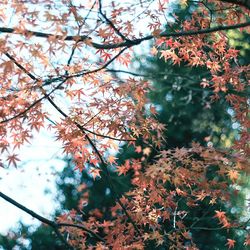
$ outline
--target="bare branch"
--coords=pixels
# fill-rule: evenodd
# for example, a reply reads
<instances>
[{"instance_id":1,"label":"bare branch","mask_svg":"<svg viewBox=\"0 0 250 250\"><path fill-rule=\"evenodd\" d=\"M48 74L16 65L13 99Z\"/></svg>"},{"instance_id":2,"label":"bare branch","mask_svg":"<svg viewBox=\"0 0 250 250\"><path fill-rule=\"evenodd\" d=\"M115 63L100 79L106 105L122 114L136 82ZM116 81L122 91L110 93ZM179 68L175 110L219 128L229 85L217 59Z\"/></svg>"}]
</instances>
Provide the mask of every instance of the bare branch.
<instances>
[{"instance_id":1,"label":"bare branch","mask_svg":"<svg viewBox=\"0 0 250 250\"><path fill-rule=\"evenodd\" d=\"M137 141L134 139L126 139L118 138L106 135L100 134L85 128L82 126L81 126L83 130L84 130L89 133L100 137L109 139L117 141L128 141L126 142L133 141Z\"/></svg>"},{"instance_id":2,"label":"bare branch","mask_svg":"<svg viewBox=\"0 0 250 250\"><path fill-rule=\"evenodd\" d=\"M44 99L48 99L48 100L64 117L68 117L56 104L55 106L54 100L53 102L51 98L49 98L52 93L59 88L68 80L66 79L59 84L53 90L48 93L43 89L42 88L42 92L44 96L40 98L34 102L27 108L22 112L10 118L4 120L0 122L0 124L5 123L14 119L22 116L25 114L32 108ZM19 68L33 80L38 81L40 80L33 75L33 74L28 71L19 63L18 63L16 59L8 53L5 53L8 58ZM112 137L107 135L103 135L87 129L75 122L75 124L78 124L81 128L81 129L90 133L97 136L114 140L119 141L135 141L135 139L125 139ZM84 75L92 73L94 73L105 68L119 56L126 48L125 48L121 51L109 61L100 68L96 70L91 71L82 73L78 73ZM72 52L73 54L74 52L74 48ZM71 79L71 76L67 77ZM67 76L67 71L66 74Z\"/></svg>"},{"instance_id":3,"label":"bare branch","mask_svg":"<svg viewBox=\"0 0 250 250\"><path fill-rule=\"evenodd\" d=\"M225 230L231 229L246 230L247 226L248 228L248 224L250 221L250 217L248 220L244 222L239 224L240 225L233 226L229 228L221 227L212 228L211 226L211 228L207 227L202 227L196 226L198 227L192 227L191 225L190 229L193 230L199 230L210 231Z\"/></svg>"},{"instance_id":4,"label":"bare branch","mask_svg":"<svg viewBox=\"0 0 250 250\"><path fill-rule=\"evenodd\" d=\"M1 197L5 200L23 211L42 222L43 223L53 228L53 229L57 235L61 240L63 242L71 249L73 249L73 247L69 245L69 244L64 238L58 229L58 228L63 227L73 227L78 228L90 234L90 235L103 242L105 242L105 240L100 236L98 234L82 225L78 224L64 223L57 223L42 216L29 209L16 201L5 194L1 192L0 193L0 197Z\"/></svg>"},{"instance_id":5,"label":"bare branch","mask_svg":"<svg viewBox=\"0 0 250 250\"><path fill-rule=\"evenodd\" d=\"M14 200L8 196L1 192L0 193L0 197L1 197L5 200L13 205L18 208L35 218L42 222L42 223L46 224L52 228L54 228L53 229L59 238L64 244L67 248L68 249L74 249L64 238L58 229L59 227L57 223L46 218L38 214L31 210Z\"/></svg>"}]
</instances>

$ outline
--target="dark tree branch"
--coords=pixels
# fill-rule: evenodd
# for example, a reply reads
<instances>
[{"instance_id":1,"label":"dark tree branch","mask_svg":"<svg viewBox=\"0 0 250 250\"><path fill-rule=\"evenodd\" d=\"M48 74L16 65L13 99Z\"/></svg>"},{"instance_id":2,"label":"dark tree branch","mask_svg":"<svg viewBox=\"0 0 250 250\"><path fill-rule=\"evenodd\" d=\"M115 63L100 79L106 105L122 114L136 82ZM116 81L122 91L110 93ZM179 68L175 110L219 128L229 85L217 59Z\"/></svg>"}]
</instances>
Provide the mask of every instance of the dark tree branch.
<instances>
[{"instance_id":1,"label":"dark tree branch","mask_svg":"<svg viewBox=\"0 0 250 250\"><path fill-rule=\"evenodd\" d=\"M79 37L82 28L91 12L94 7L94 5L97 3L95 2L94 2L91 8L88 12L82 23L80 25L77 19L76 13L74 11L73 13L75 17L75 19L78 25L78 30L77 34ZM67 62L67 66L69 67L73 58L75 52L77 47L77 44L80 42L78 41L77 40L73 46L71 53ZM65 75L68 75L68 70L66 70L65 73ZM70 1L70 5L73 7L74 7L71 2Z\"/></svg>"},{"instance_id":2,"label":"dark tree branch","mask_svg":"<svg viewBox=\"0 0 250 250\"><path fill-rule=\"evenodd\" d=\"M37 78L26 69L18 62L17 61L16 59L7 52L4 52L5 55L19 68L27 75L33 80L35 81L39 81L39 79Z\"/></svg>"},{"instance_id":3,"label":"dark tree branch","mask_svg":"<svg viewBox=\"0 0 250 250\"><path fill-rule=\"evenodd\" d=\"M178 37L191 36L203 34L207 34L219 31L229 30L247 27L250 26L250 21L248 21L248 22L225 26L217 26L212 28L196 30L187 31L173 32L164 32L159 34L159 37ZM124 42L112 44L101 44L93 42L92 41L92 46L97 49L112 49L124 47L131 47L137 45L138 45L144 41L147 41L153 39L154 37L153 35L149 35L142 38L131 40L129 40ZM90 38L87 36L69 36L63 37L65 36L56 35L57 39L61 40L70 41L84 41L88 39ZM48 38L54 35L51 34L45 33L42 32L30 31L27 30L26 32L31 34L34 36L44 38ZM17 34L13 28L0 27L0 32L4 33L8 33Z\"/></svg>"},{"instance_id":4,"label":"dark tree branch","mask_svg":"<svg viewBox=\"0 0 250 250\"><path fill-rule=\"evenodd\" d=\"M115 32L117 35L121 37L124 41L129 41L127 42L131 41L125 37L119 30L120 29L117 29L111 20L103 13L102 8L102 2L101 0L97 1L99 2L99 12L101 15L110 26Z\"/></svg>"},{"instance_id":5,"label":"dark tree branch","mask_svg":"<svg viewBox=\"0 0 250 250\"><path fill-rule=\"evenodd\" d=\"M1 192L0 193L0 197L1 197L5 200L13 205L18 208L35 218L42 222L42 223L46 224L52 228L54 228L53 229L59 238L64 244L67 248L68 249L74 249L65 239L58 229L59 227L57 223L46 218L38 214L31 210L14 200L8 196Z\"/></svg>"},{"instance_id":6,"label":"dark tree branch","mask_svg":"<svg viewBox=\"0 0 250 250\"><path fill-rule=\"evenodd\" d=\"M0 124L8 122L19 117L21 117L26 114L29 110L39 103L44 99L48 99L48 100L53 102L51 98L49 98L52 93L58 89L69 79L75 77L79 77L81 76L90 74L95 73L103 69L104 69L110 64L126 50L128 48L123 48L121 51L110 60L101 67L91 71L86 72L78 73L74 75L67 75L67 71L65 76L47 80L44 81L44 85L47 85L52 83L53 82L60 81L61 79L61 83L59 84L52 90L48 93L41 87L38 87L42 90L43 96L34 102L28 107L23 111L9 118L0 121ZM6 51L5 55L19 68L33 80L38 83L39 79L22 66L15 58L8 53ZM114 140L119 141L135 141L135 139L125 139L112 137L107 135L103 135L89 130L85 128L79 124L81 127L81 129L86 131L97 136ZM65 117L69 117L65 114L64 115ZM70 59L69 62L70 64Z\"/></svg>"},{"instance_id":7,"label":"dark tree branch","mask_svg":"<svg viewBox=\"0 0 250 250\"><path fill-rule=\"evenodd\" d=\"M133 141L137 141L134 139L127 139L117 138L110 136L97 133L88 129L83 127L84 126L81 126L83 130L84 130L89 133L100 137L109 139L117 141L127 141L125 142Z\"/></svg>"},{"instance_id":8,"label":"dark tree branch","mask_svg":"<svg viewBox=\"0 0 250 250\"><path fill-rule=\"evenodd\" d=\"M67 245L72 249L73 249L71 245L70 247L67 241L66 243L66 241L58 229L58 228L63 227L73 227L78 228L90 234L90 235L103 242L105 242L105 240L100 236L91 230L82 225L77 224L65 223L57 223L42 216L29 209L11 198L5 194L1 192L0 193L0 197L1 197L5 200L23 211L42 222L43 223L53 228L53 229L57 235L61 240L63 242Z\"/></svg>"},{"instance_id":9,"label":"dark tree branch","mask_svg":"<svg viewBox=\"0 0 250 250\"><path fill-rule=\"evenodd\" d=\"M75 12L73 12L74 18L75 16L75 21L76 21L79 28L83 26L86 22L89 16L93 10L95 5L96 5L96 1L95 0L91 7L88 11L87 15L82 19L84 20L80 20L79 22L78 17ZM73 4L71 0L70 1L70 7L72 7L76 8Z\"/></svg>"},{"instance_id":10,"label":"dark tree branch","mask_svg":"<svg viewBox=\"0 0 250 250\"><path fill-rule=\"evenodd\" d=\"M103 69L106 69L107 67L108 66L120 56L124 51L128 49L128 47L124 47L126 48L123 48L111 59L102 66L101 67L94 70L85 72L81 72L74 74L68 76L68 78L80 77L84 75L95 73Z\"/></svg>"}]
</instances>

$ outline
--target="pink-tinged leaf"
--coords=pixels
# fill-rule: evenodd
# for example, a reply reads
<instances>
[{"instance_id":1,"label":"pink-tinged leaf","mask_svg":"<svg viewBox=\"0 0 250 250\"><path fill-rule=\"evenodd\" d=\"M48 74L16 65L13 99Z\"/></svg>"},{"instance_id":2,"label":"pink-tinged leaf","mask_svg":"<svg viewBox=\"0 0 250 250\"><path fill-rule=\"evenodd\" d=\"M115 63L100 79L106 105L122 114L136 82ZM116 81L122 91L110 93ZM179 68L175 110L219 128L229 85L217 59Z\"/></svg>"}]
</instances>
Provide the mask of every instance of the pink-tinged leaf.
<instances>
[{"instance_id":1,"label":"pink-tinged leaf","mask_svg":"<svg viewBox=\"0 0 250 250\"><path fill-rule=\"evenodd\" d=\"M94 180L98 177L102 177L100 175L101 169L95 168L91 168L90 173L91 173Z\"/></svg>"},{"instance_id":2,"label":"pink-tinged leaf","mask_svg":"<svg viewBox=\"0 0 250 250\"><path fill-rule=\"evenodd\" d=\"M227 239L227 241L226 245L228 248L229 249L234 248L236 241L231 239Z\"/></svg>"},{"instance_id":3,"label":"pink-tinged leaf","mask_svg":"<svg viewBox=\"0 0 250 250\"><path fill-rule=\"evenodd\" d=\"M17 161L21 161L20 160L17 156L17 154L11 154L13 155L9 155L7 158L8 163L9 167L10 165L14 165L14 167L17 167Z\"/></svg>"}]
</instances>

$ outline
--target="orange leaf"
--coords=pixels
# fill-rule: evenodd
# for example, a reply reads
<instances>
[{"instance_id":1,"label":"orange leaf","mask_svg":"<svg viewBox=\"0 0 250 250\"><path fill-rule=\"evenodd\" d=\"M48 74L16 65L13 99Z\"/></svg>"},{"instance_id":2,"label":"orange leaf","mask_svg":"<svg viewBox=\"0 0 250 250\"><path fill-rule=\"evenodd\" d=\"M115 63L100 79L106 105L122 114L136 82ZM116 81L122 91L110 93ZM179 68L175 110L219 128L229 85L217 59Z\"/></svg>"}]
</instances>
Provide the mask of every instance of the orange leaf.
<instances>
[{"instance_id":1,"label":"orange leaf","mask_svg":"<svg viewBox=\"0 0 250 250\"><path fill-rule=\"evenodd\" d=\"M231 239L227 239L227 243L224 245L228 246L228 249L234 248L236 241Z\"/></svg>"},{"instance_id":2,"label":"orange leaf","mask_svg":"<svg viewBox=\"0 0 250 250\"><path fill-rule=\"evenodd\" d=\"M228 175L231 180L234 181L238 179L239 178L239 174L238 171L234 170L229 170L227 175Z\"/></svg>"},{"instance_id":3,"label":"orange leaf","mask_svg":"<svg viewBox=\"0 0 250 250\"><path fill-rule=\"evenodd\" d=\"M116 161L114 161L118 158L113 157L115 156L110 155L107 160L110 164L116 164Z\"/></svg>"},{"instance_id":4,"label":"orange leaf","mask_svg":"<svg viewBox=\"0 0 250 250\"><path fill-rule=\"evenodd\" d=\"M226 217L225 212L216 210L215 213L216 211L216 215L214 217L218 218L220 220Z\"/></svg>"},{"instance_id":5,"label":"orange leaf","mask_svg":"<svg viewBox=\"0 0 250 250\"><path fill-rule=\"evenodd\" d=\"M118 166L116 170L116 173L117 171L119 176L123 174L125 175L129 169L126 165L120 165L122 166Z\"/></svg>"},{"instance_id":6,"label":"orange leaf","mask_svg":"<svg viewBox=\"0 0 250 250\"><path fill-rule=\"evenodd\" d=\"M100 173L101 169L95 168L91 168L90 172L92 175L93 179L96 179L96 177L100 177Z\"/></svg>"},{"instance_id":7,"label":"orange leaf","mask_svg":"<svg viewBox=\"0 0 250 250\"><path fill-rule=\"evenodd\" d=\"M143 149L143 154L149 156L150 152L151 154L151 149L148 147L147 147Z\"/></svg>"}]
</instances>

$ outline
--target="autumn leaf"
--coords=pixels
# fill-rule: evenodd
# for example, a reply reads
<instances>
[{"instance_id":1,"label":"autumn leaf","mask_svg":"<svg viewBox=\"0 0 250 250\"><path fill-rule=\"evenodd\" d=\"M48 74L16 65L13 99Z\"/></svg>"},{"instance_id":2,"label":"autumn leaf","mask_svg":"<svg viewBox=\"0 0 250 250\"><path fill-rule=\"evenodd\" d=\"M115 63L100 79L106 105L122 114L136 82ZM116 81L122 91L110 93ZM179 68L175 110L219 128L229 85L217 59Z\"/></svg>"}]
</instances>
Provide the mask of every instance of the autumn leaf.
<instances>
[{"instance_id":1,"label":"autumn leaf","mask_svg":"<svg viewBox=\"0 0 250 250\"><path fill-rule=\"evenodd\" d=\"M118 175L125 175L128 171L129 169L124 165L120 165L122 166L117 166L116 171L117 173L118 171Z\"/></svg>"},{"instance_id":2,"label":"autumn leaf","mask_svg":"<svg viewBox=\"0 0 250 250\"><path fill-rule=\"evenodd\" d=\"M215 213L216 211L216 215L214 217L218 218L219 220L223 219L226 215L224 214L227 214L223 211L220 211L216 210Z\"/></svg>"},{"instance_id":3,"label":"autumn leaf","mask_svg":"<svg viewBox=\"0 0 250 250\"><path fill-rule=\"evenodd\" d=\"M94 180L98 177L102 177L100 175L101 169L95 168L91 168L90 172Z\"/></svg>"},{"instance_id":4,"label":"autumn leaf","mask_svg":"<svg viewBox=\"0 0 250 250\"><path fill-rule=\"evenodd\" d=\"M148 147L147 147L143 149L143 154L147 156L149 156L151 152L151 149Z\"/></svg>"},{"instance_id":5,"label":"autumn leaf","mask_svg":"<svg viewBox=\"0 0 250 250\"><path fill-rule=\"evenodd\" d=\"M222 223L222 227L226 228L230 228L231 226L231 224L229 222L225 212L221 211L217 211L216 209L215 213L216 211L216 215L214 216L216 219L217 217L220 223L221 225Z\"/></svg>"},{"instance_id":6,"label":"autumn leaf","mask_svg":"<svg viewBox=\"0 0 250 250\"><path fill-rule=\"evenodd\" d=\"M111 164L116 164L116 160L117 158L112 155L110 155L107 159L107 161Z\"/></svg>"},{"instance_id":7,"label":"autumn leaf","mask_svg":"<svg viewBox=\"0 0 250 250\"><path fill-rule=\"evenodd\" d=\"M210 85L209 81L206 79L202 79L202 82L199 84L204 88L211 86Z\"/></svg>"},{"instance_id":8,"label":"autumn leaf","mask_svg":"<svg viewBox=\"0 0 250 250\"><path fill-rule=\"evenodd\" d=\"M176 222L176 226L180 229L184 229L185 227L184 223L182 223L184 222L180 220Z\"/></svg>"},{"instance_id":9,"label":"autumn leaf","mask_svg":"<svg viewBox=\"0 0 250 250\"><path fill-rule=\"evenodd\" d=\"M17 161L21 161L20 160L17 156L17 154L14 154L10 155L7 157L8 165L14 165L14 167L17 167Z\"/></svg>"},{"instance_id":10,"label":"autumn leaf","mask_svg":"<svg viewBox=\"0 0 250 250\"><path fill-rule=\"evenodd\" d=\"M120 166L117 166L116 169L116 173L117 171L119 176L120 175L124 174L124 175L131 169L131 165L129 160L126 160L124 164Z\"/></svg>"},{"instance_id":11,"label":"autumn leaf","mask_svg":"<svg viewBox=\"0 0 250 250\"><path fill-rule=\"evenodd\" d=\"M156 108L154 106L150 106L150 111L152 115L156 115L157 113Z\"/></svg>"},{"instance_id":12,"label":"autumn leaf","mask_svg":"<svg viewBox=\"0 0 250 250\"><path fill-rule=\"evenodd\" d=\"M229 170L227 174L229 177L233 182L237 180L239 177L239 172L236 170Z\"/></svg>"},{"instance_id":13,"label":"autumn leaf","mask_svg":"<svg viewBox=\"0 0 250 250\"><path fill-rule=\"evenodd\" d=\"M150 51L153 56L157 55L158 51L156 48L156 47L153 46L151 49L151 51Z\"/></svg>"},{"instance_id":14,"label":"autumn leaf","mask_svg":"<svg viewBox=\"0 0 250 250\"><path fill-rule=\"evenodd\" d=\"M181 234L187 239L191 239L192 237L191 238L191 233L188 231L186 231Z\"/></svg>"},{"instance_id":15,"label":"autumn leaf","mask_svg":"<svg viewBox=\"0 0 250 250\"><path fill-rule=\"evenodd\" d=\"M236 241L231 239L227 239L226 247L227 245L228 247L228 249L234 248Z\"/></svg>"},{"instance_id":16,"label":"autumn leaf","mask_svg":"<svg viewBox=\"0 0 250 250\"><path fill-rule=\"evenodd\" d=\"M87 45L90 46L92 46L92 43L93 41L91 37L88 37L85 39L84 40L83 42Z\"/></svg>"},{"instance_id":17,"label":"autumn leaf","mask_svg":"<svg viewBox=\"0 0 250 250\"><path fill-rule=\"evenodd\" d=\"M142 150L141 146L136 146L135 151L137 153L141 153L142 151Z\"/></svg>"},{"instance_id":18,"label":"autumn leaf","mask_svg":"<svg viewBox=\"0 0 250 250\"><path fill-rule=\"evenodd\" d=\"M182 189L176 188L176 193L181 196L185 196L184 197L188 194L186 192L181 190Z\"/></svg>"},{"instance_id":19,"label":"autumn leaf","mask_svg":"<svg viewBox=\"0 0 250 250\"><path fill-rule=\"evenodd\" d=\"M160 37L160 33L163 31L160 29L155 29L152 33L153 36L157 38L158 37Z\"/></svg>"},{"instance_id":20,"label":"autumn leaf","mask_svg":"<svg viewBox=\"0 0 250 250\"><path fill-rule=\"evenodd\" d=\"M95 166L97 166L97 165L99 162L100 161L96 158L90 158L89 162Z\"/></svg>"}]
</instances>

